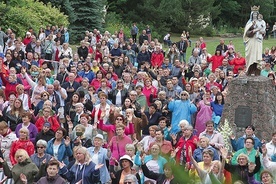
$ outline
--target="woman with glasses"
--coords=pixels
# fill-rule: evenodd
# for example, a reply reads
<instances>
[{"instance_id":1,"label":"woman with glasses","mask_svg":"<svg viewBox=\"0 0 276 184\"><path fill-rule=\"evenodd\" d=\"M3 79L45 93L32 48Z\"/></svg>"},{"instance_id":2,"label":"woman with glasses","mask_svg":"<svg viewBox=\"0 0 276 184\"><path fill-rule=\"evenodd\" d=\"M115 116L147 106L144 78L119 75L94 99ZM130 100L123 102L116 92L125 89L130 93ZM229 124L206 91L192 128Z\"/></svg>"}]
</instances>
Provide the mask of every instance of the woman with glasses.
<instances>
[{"instance_id":1,"label":"woman with glasses","mask_svg":"<svg viewBox=\"0 0 276 184\"><path fill-rule=\"evenodd\" d=\"M225 163L224 169L232 174L232 182L235 182L239 180L246 184L252 184L248 182L249 177L248 179L249 170L251 170L251 173L256 176L253 177L258 178L260 178L255 174L258 173L260 171L261 167L260 157L258 152L253 153L252 156L254 156L255 162L252 163L252 162L251 158L250 160L247 154L241 153L238 155L237 156L236 162L232 162L231 164L224 161L227 159L228 151L226 148L220 148L220 150L222 158L222 162L226 162ZM249 169L250 165L255 165L256 163L256 167L253 170ZM248 143L245 144L253 144L249 142L253 142L254 141L248 141Z\"/></svg>"},{"instance_id":2,"label":"woman with glasses","mask_svg":"<svg viewBox=\"0 0 276 184\"><path fill-rule=\"evenodd\" d=\"M46 152L47 153L51 155L56 159L61 162L63 162L66 164L70 163L69 162L69 156L70 158L73 154L70 144L70 139L68 136L66 137L67 132L66 131L64 128L59 128L55 133L55 137L49 141L47 145Z\"/></svg>"},{"instance_id":3,"label":"woman with glasses","mask_svg":"<svg viewBox=\"0 0 276 184\"><path fill-rule=\"evenodd\" d=\"M111 173L114 172L114 166L122 156L126 154L125 145L127 144L131 144L132 142L131 138L125 135L125 125L122 123L117 123L116 126L116 135L112 137L110 141L109 142L108 147L110 148L111 154L110 163L109 161L110 167L110 171Z\"/></svg>"},{"instance_id":4,"label":"woman with glasses","mask_svg":"<svg viewBox=\"0 0 276 184\"><path fill-rule=\"evenodd\" d=\"M157 143L153 143L149 149L149 153L151 154L145 156L144 158L141 158L140 155L143 150L142 146L141 144L137 144L137 150L134 162L137 166L142 166L140 165L145 164L147 168L151 171L155 173L164 174L164 166L167 162L167 160L159 154L161 154L161 148ZM152 180L149 178L145 177L144 180Z\"/></svg>"},{"instance_id":5,"label":"woman with glasses","mask_svg":"<svg viewBox=\"0 0 276 184\"><path fill-rule=\"evenodd\" d=\"M52 157L51 155L46 153L47 144L48 143L44 140L41 139L37 141L36 146L36 150L37 150L35 154L31 155L31 157L30 157L33 163L35 163L35 164L39 169L40 167L44 162L44 164L49 162Z\"/></svg>"},{"instance_id":6,"label":"woman with glasses","mask_svg":"<svg viewBox=\"0 0 276 184\"><path fill-rule=\"evenodd\" d=\"M37 120L35 124L38 130L38 132L41 132L42 129L44 124L47 122L49 122L51 126L51 128L55 133L56 131L60 126L60 125L56 117L53 113L51 108L47 106L44 106L42 109L42 116L40 116Z\"/></svg>"},{"instance_id":7,"label":"woman with glasses","mask_svg":"<svg viewBox=\"0 0 276 184\"><path fill-rule=\"evenodd\" d=\"M171 133L176 134L181 129L176 125L182 120L187 120L191 125L191 117L197 110L196 106L189 100L189 93L186 91L182 91L180 94L180 98L179 100L175 100L169 99L170 101L168 105L168 108L171 112L172 110L172 117L171 124L172 130L171 128Z\"/></svg>"},{"instance_id":8,"label":"woman with glasses","mask_svg":"<svg viewBox=\"0 0 276 184\"><path fill-rule=\"evenodd\" d=\"M214 157L214 153L213 150L208 149L204 149L202 153L202 161L198 162L194 159L192 155L192 151L191 147L189 147L188 152L188 156L189 156L194 167L195 168L190 171L190 176L196 183L200 182L205 183L211 183L220 184L220 182L223 182L223 171L221 165L222 164L217 165L214 161L214 164L212 161ZM214 175L215 177L218 181L216 182L212 182L210 175ZM219 166L219 168L218 169L214 169L215 165L216 167Z\"/></svg>"},{"instance_id":9,"label":"woman with glasses","mask_svg":"<svg viewBox=\"0 0 276 184\"><path fill-rule=\"evenodd\" d=\"M130 116L125 120L124 116L122 115L117 115L115 118L115 122L110 122L114 124L107 125L106 123L105 125L103 121L106 115L105 111L103 111L102 113L101 111L101 116L99 120L98 129L102 130L103 131L107 132L107 137L109 142L113 136L116 135L116 125L119 124L119 123L124 125L125 126L124 131L125 134L128 135L132 135L134 132L134 126L132 122L132 116Z\"/></svg>"}]
</instances>

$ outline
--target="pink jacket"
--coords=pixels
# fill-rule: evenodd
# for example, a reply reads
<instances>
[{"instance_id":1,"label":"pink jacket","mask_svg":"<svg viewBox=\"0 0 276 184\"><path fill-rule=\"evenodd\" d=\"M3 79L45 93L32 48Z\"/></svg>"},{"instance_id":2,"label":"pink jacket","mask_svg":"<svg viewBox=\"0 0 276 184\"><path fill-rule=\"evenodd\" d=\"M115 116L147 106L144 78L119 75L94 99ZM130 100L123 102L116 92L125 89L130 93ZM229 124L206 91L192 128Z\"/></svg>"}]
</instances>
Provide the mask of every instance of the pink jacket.
<instances>
[{"instance_id":1,"label":"pink jacket","mask_svg":"<svg viewBox=\"0 0 276 184\"><path fill-rule=\"evenodd\" d=\"M113 136L110 141L109 143L109 147L111 151L112 155L111 153L110 165L115 165L115 161L116 159L119 163L120 156L121 157L126 154L125 148L126 144L131 144L132 142L131 138L127 137L129 136L124 135L122 139L120 139L116 136Z\"/></svg>"},{"instance_id":2,"label":"pink jacket","mask_svg":"<svg viewBox=\"0 0 276 184\"><path fill-rule=\"evenodd\" d=\"M114 124L109 125L103 124L103 120L99 120L98 128L103 131L107 132L108 142L110 142L112 137L116 136L115 135L116 129L116 125ZM125 128L124 134L125 133L127 135L135 134L134 133L134 127L133 123L129 123L129 126Z\"/></svg>"}]
</instances>

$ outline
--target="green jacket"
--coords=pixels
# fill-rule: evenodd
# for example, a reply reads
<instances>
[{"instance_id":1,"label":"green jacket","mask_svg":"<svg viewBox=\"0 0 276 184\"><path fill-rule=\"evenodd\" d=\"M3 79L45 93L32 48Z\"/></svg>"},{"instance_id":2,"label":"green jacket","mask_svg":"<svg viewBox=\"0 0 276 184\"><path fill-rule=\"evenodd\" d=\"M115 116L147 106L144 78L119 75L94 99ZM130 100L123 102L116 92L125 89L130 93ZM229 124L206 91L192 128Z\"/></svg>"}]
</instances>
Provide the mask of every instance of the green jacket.
<instances>
[{"instance_id":1,"label":"green jacket","mask_svg":"<svg viewBox=\"0 0 276 184\"><path fill-rule=\"evenodd\" d=\"M35 181L35 177L38 175L39 171L39 170L36 165L32 162L30 158L27 158L26 160L20 163L17 163L10 171L9 165L8 167L7 162L4 162L3 165L4 174L9 178L13 178L15 184L23 184L23 183L20 179L20 174L22 173L26 176L28 183L32 183Z\"/></svg>"}]
</instances>

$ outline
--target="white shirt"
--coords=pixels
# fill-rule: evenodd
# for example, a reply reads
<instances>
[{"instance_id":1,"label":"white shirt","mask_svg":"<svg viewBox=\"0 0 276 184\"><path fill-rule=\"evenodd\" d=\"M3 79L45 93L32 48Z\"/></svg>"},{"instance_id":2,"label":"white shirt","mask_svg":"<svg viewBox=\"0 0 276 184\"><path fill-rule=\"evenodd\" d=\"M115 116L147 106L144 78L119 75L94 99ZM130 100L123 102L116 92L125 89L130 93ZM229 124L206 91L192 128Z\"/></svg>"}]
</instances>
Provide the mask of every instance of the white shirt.
<instances>
[{"instance_id":1,"label":"white shirt","mask_svg":"<svg viewBox=\"0 0 276 184\"><path fill-rule=\"evenodd\" d=\"M271 158L271 155L272 157L275 153L276 155L276 145L271 142L273 141L270 141L270 142L266 144L267 152L268 157Z\"/></svg>"},{"instance_id":2,"label":"white shirt","mask_svg":"<svg viewBox=\"0 0 276 184\"><path fill-rule=\"evenodd\" d=\"M23 106L23 108L26 112L27 111L29 110L29 102L28 104L29 96L28 95L23 93L24 94L22 94L17 97L23 101L23 105L22 103Z\"/></svg>"},{"instance_id":3,"label":"white shirt","mask_svg":"<svg viewBox=\"0 0 276 184\"><path fill-rule=\"evenodd\" d=\"M155 137L151 137L150 135L146 136L139 142L142 143L144 150L145 151L147 152L149 148L149 146L153 141L154 143L156 138Z\"/></svg>"},{"instance_id":4,"label":"white shirt","mask_svg":"<svg viewBox=\"0 0 276 184\"><path fill-rule=\"evenodd\" d=\"M56 93L60 98L60 106L63 107L65 106L65 100L67 97L67 93L65 89L63 88L61 88L62 93L65 94L65 95L66 96L64 100L61 96L61 93L59 91L55 91Z\"/></svg>"}]
</instances>

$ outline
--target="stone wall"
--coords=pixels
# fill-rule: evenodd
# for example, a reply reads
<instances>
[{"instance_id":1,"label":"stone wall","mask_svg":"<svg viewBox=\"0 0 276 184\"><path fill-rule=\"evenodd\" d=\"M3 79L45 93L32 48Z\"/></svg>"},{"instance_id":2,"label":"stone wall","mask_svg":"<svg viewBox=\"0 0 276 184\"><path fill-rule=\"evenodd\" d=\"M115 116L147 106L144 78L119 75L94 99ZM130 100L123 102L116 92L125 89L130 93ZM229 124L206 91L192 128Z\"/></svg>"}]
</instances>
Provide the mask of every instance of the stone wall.
<instances>
[{"instance_id":1,"label":"stone wall","mask_svg":"<svg viewBox=\"0 0 276 184\"><path fill-rule=\"evenodd\" d=\"M229 123L237 137L244 135L245 126L250 125L254 125L255 129L255 134L261 139L265 139L266 141L270 141L272 132L276 131L275 117L276 113L276 104L275 89L270 79L266 77L258 76L243 76L232 80L229 84L229 88L227 96L225 100L224 110L222 116L221 120L221 124L225 123L224 122L225 118L229 121Z\"/></svg>"}]
</instances>

